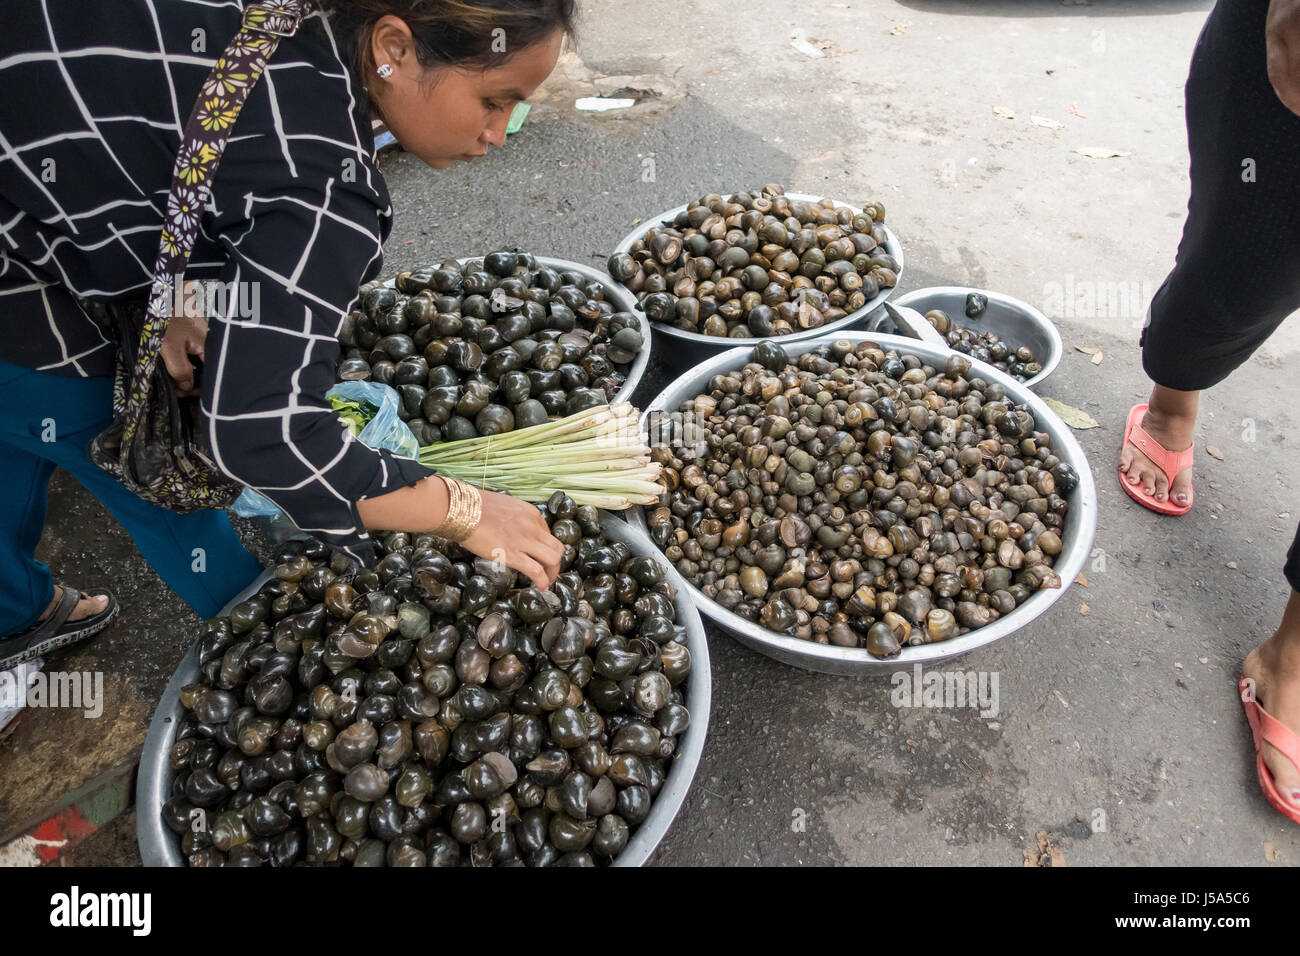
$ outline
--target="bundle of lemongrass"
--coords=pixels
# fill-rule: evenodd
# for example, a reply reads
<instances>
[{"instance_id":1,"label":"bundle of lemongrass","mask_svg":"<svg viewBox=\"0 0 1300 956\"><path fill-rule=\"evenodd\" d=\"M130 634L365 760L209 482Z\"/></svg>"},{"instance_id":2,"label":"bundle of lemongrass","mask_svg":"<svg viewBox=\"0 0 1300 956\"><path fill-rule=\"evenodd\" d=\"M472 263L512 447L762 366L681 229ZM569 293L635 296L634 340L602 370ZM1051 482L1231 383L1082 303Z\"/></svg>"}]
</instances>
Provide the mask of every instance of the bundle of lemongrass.
<instances>
[{"instance_id":1,"label":"bundle of lemongrass","mask_svg":"<svg viewBox=\"0 0 1300 956\"><path fill-rule=\"evenodd\" d=\"M657 483L661 466L652 462L645 434L640 430L637 410L627 403L595 407L552 422L499 434L423 446L418 459L441 475L533 502L545 502L556 490L567 493L577 504L615 510L656 502L664 489Z\"/></svg>"}]
</instances>

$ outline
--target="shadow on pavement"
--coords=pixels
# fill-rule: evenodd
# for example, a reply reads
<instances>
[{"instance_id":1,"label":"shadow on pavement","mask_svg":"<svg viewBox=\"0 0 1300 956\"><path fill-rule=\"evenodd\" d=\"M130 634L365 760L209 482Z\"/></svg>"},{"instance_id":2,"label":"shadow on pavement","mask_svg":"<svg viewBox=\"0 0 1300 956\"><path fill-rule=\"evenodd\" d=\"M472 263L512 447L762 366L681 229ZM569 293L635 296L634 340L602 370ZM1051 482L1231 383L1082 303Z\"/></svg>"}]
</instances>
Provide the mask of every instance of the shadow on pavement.
<instances>
[{"instance_id":1,"label":"shadow on pavement","mask_svg":"<svg viewBox=\"0 0 1300 956\"><path fill-rule=\"evenodd\" d=\"M676 110L643 119L588 118L568 110L536 109L520 132L469 168L461 164L436 175L412 156L396 153L381 164L392 193L403 198L385 251L385 275L447 257L482 254L498 247L569 259L600 268L620 239L647 218L703 195L757 188L768 182L787 183L793 179L798 159L733 120L700 98L690 97Z\"/></svg>"}]
</instances>

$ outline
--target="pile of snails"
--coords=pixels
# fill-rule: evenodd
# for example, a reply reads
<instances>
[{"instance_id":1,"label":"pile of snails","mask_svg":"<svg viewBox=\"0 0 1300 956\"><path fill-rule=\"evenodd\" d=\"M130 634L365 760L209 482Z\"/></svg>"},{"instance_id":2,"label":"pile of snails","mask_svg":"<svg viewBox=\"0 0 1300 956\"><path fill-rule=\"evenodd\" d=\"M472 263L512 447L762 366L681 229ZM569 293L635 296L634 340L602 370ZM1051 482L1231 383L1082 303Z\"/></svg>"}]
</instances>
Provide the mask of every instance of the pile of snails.
<instances>
[{"instance_id":1,"label":"pile of snails","mask_svg":"<svg viewBox=\"0 0 1300 956\"><path fill-rule=\"evenodd\" d=\"M273 578L226 616L209 621L197 645L201 677L180 694L186 711L168 755L175 780L161 814L191 866L310 865L404 866L606 864L614 860L649 813L691 717L682 691L692 662L661 561L603 537L597 512L558 494L544 507L553 533L565 546L564 571L543 593L500 564L483 561L432 535L387 534L374 570L316 542L289 542L280 553Z\"/></svg>"},{"instance_id":2,"label":"pile of snails","mask_svg":"<svg viewBox=\"0 0 1300 956\"><path fill-rule=\"evenodd\" d=\"M341 357L336 370L338 381L371 380L396 387L401 400L399 413L421 445L502 433L610 402L625 382L631 364L645 344L638 317L607 302L604 285L575 271L558 271L538 262L532 254L498 251L479 259L445 261L436 266L399 274L392 285L374 281L361 288L357 308L348 314L340 330Z\"/></svg>"},{"instance_id":3,"label":"pile of snails","mask_svg":"<svg viewBox=\"0 0 1300 956\"><path fill-rule=\"evenodd\" d=\"M1006 343L996 332L956 324L944 310L934 309L925 313L926 320L943 335L948 345L955 350L991 365L1021 381L1028 381L1043 371L1031 348ZM981 319L987 309L987 297L981 293L971 293L967 295L964 311L967 317L974 320Z\"/></svg>"},{"instance_id":4,"label":"pile of snails","mask_svg":"<svg viewBox=\"0 0 1300 956\"><path fill-rule=\"evenodd\" d=\"M728 197L715 194L697 199L671 221L648 229L625 253L616 253L606 262L609 273L635 294L649 319L714 337L769 337L820 327L864 307L881 289L893 287L898 281L899 263L885 251L884 205L870 201L857 213L828 199L816 202L788 199L781 185L770 184L755 192L738 192Z\"/></svg>"},{"instance_id":5,"label":"pile of snails","mask_svg":"<svg viewBox=\"0 0 1300 956\"><path fill-rule=\"evenodd\" d=\"M1008 615L1038 589L1061 586L1052 563L1061 552L1069 495L1079 480L1073 467L1058 457L1030 411L1008 399L1002 386L971 375L971 360L954 353L938 369L914 355L886 350L875 343L840 340L820 345L794 360L773 340L758 344L744 367L713 377L704 392L650 425L653 457L663 465L664 497L647 515L652 538L683 576L722 607L773 631L891 658L904 647L952 639Z\"/></svg>"}]
</instances>

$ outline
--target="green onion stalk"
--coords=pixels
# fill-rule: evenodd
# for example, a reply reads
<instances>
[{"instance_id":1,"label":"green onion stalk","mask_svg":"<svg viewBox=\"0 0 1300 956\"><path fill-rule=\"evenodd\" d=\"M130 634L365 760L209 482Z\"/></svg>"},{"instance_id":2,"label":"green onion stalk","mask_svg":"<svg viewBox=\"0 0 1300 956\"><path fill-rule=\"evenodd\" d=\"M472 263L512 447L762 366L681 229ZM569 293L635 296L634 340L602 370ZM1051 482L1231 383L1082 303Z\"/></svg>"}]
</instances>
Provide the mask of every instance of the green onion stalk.
<instances>
[{"instance_id":1,"label":"green onion stalk","mask_svg":"<svg viewBox=\"0 0 1300 956\"><path fill-rule=\"evenodd\" d=\"M637 410L627 402L591 408L558 420L500 434L423 446L418 459L441 475L533 502L545 502L555 491L563 491L578 504L616 510L657 502L664 489L658 482L661 466L652 462L645 434L640 431Z\"/></svg>"}]
</instances>

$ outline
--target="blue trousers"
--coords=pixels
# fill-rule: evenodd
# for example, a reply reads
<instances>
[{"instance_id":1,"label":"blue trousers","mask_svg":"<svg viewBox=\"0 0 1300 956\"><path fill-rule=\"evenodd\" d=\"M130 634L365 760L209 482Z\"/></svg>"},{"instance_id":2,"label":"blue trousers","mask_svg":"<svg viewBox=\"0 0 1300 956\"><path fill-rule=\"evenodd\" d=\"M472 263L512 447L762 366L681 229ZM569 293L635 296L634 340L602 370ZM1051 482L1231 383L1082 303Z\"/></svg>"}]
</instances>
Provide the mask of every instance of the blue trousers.
<instances>
[{"instance_id":1,"label":"blue trousers","mask_svg":"<svg viewBox=\"0 0 1300 956\"><path fill-rule=\"evenodd\" d=\"M259 562L242 546L224 511L210 510L181 515L144 501L88 460L87 444L111 422L112 379L56 376L0 361L0 637L15 634L34 624L54 596L54 586L49 567L33 557L45 523L48 482L56 466L63 468L99 499L131 536L142 555L172 589L204 619L213 616L262 571ZM69 582L70 587L102 585L106 582Z\"/></svg>"}]
</instances>

